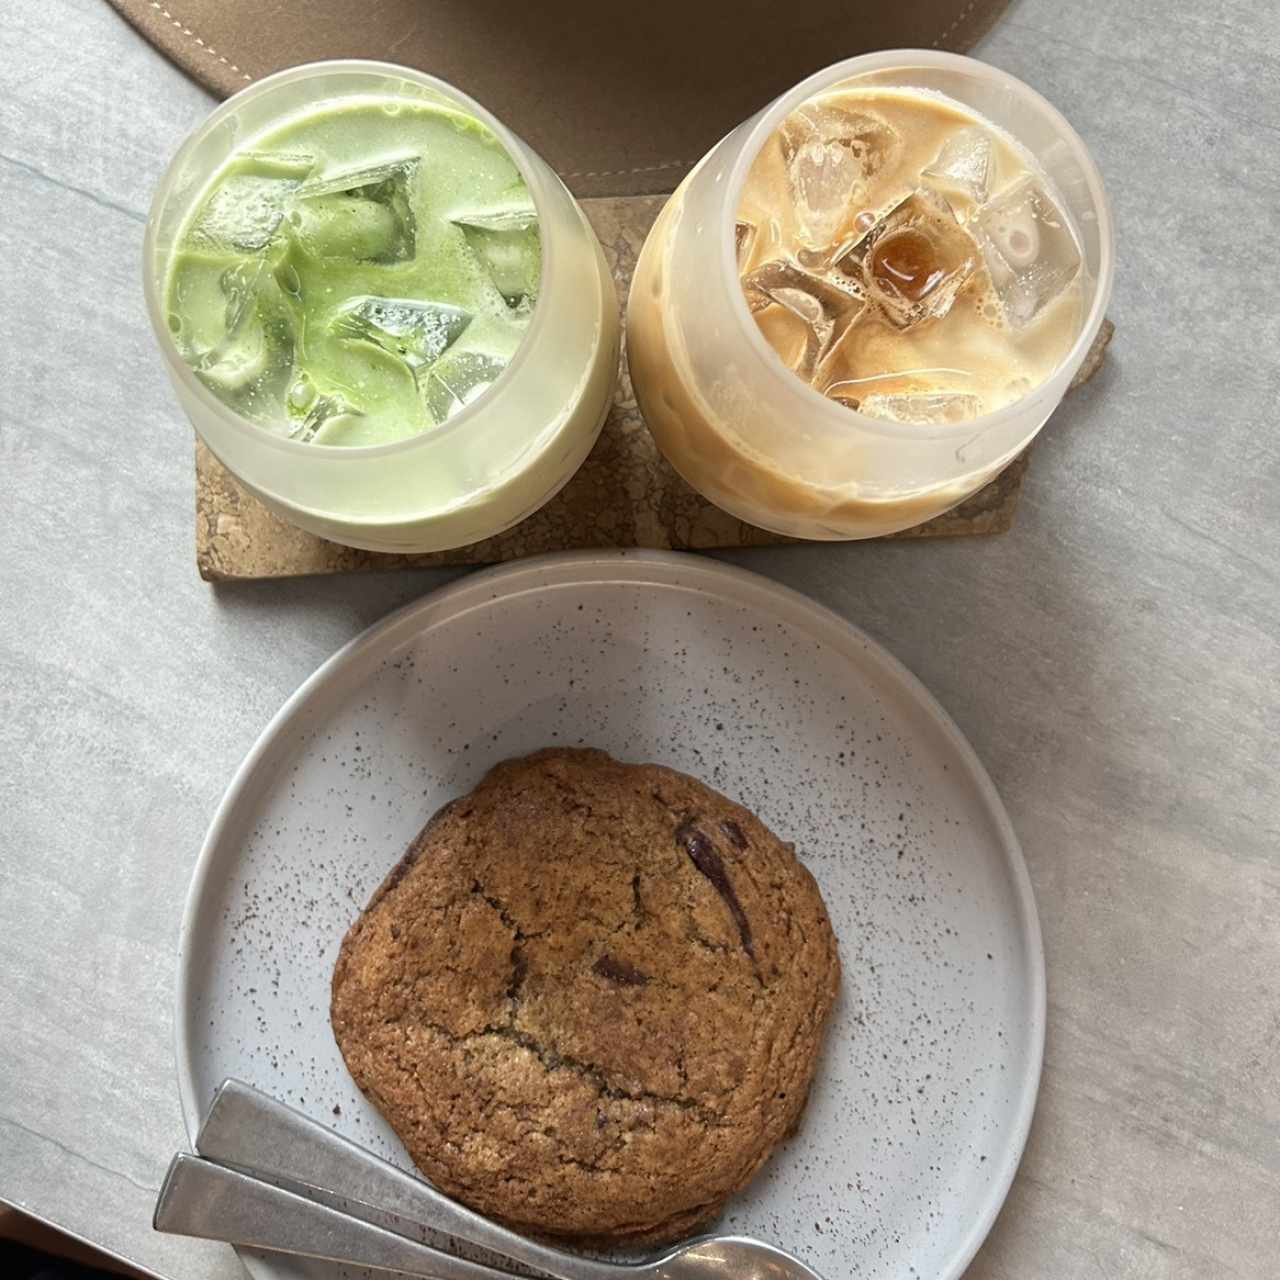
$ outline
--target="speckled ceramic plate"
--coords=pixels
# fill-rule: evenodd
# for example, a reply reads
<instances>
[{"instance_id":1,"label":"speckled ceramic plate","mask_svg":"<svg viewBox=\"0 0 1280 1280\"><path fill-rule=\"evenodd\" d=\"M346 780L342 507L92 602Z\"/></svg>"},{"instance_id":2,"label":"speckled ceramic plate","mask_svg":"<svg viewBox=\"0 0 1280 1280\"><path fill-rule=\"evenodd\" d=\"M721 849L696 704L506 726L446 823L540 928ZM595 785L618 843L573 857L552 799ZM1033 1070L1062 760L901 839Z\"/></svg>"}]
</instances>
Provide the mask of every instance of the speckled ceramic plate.
<instances>
[{"instance_id":1,"label":"speckled ceramic plate","mask_svg":"<svg viewBox=\"0 0 1280 1280\"><path fill-rule=\"evenodd\" d=\"M838 934L846 979L803 1126L727 1210L722 1227L761 1236L796 1252L832 1280L959 1277L989 1228L1011 1182L1030 1123L1040 1070L1045 1012L1043 956L1031 888L1015 837L991 782L955 725L910 673L854 627L806 599L763 578L698 557L635 552L554 556L472 576L385 619L326 662L278 712L236 775L211 828L194 877L182 930L177 1050L182 1104L191 1135L218 1082L230 1074L257 1084L407 1168L405 1152L349 1079L327 1024L329 979L342 933L429 814L499 760L551 744L591 744L630 761L657 761L692 773L749 806L797 848L819 882ZM245 1255L254 1277L336 1276L341 1269L266 1255Z\"/></svg>"}]
</instances>

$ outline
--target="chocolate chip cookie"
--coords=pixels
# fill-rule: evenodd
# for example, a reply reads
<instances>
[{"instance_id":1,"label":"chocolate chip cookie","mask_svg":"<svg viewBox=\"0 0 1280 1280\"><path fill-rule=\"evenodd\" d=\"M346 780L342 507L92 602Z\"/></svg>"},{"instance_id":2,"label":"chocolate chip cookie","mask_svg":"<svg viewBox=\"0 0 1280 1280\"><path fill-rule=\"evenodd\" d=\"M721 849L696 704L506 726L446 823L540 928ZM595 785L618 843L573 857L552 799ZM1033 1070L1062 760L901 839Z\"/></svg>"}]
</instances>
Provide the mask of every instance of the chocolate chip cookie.
<instances>
[{"instance_id":1,"label":"chocolate chip cookie","mask_svg":"<svg viewBox=\"0 0 1280 1280\"><path fill-rule=\"evenodd\" d=\"M792 851L748 811L687 775L656 765L625 765L598 751L550 749L496 766L473 792L448 804L429 822L344 938L333 978L330 1019L353 1078L400 1136L417 1166L437 1187L487 1215L529 1232L647 1242L676 1238L714 1216L799 1122L840 974L835 938L816 883Z\"/></svg>"}]
</instances>

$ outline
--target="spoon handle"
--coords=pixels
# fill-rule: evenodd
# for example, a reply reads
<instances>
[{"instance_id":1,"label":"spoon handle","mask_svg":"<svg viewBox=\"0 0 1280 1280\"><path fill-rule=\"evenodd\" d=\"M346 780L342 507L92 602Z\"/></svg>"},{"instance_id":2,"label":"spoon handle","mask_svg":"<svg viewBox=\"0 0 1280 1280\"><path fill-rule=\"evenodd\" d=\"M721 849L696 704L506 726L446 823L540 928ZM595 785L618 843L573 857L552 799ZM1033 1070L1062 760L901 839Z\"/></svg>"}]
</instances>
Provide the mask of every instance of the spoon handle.
<instances>
[{"instance_id":1,"label":"spoon handle","mask_svg":"<svg viewBox=\"0 0 1280 1280\"><path fill-rule=\"evenodd\" d=\"M373 1211L379 1217L395 1215L523 1263L560 1280L635 1280L647 1267L607 1263L542 1245L483 1217L306 1116L242 1082L228 1079L219 1087L195 1143L198 1154L219 1164L234 1166L310 1192L328 1193ZM348 1211L360 1215L360 1209L348 1203Z\"/></svg>"},{"instance_id":2,"label":"spoon handle","mask_svg":"<svg viewBox=\"0 0 1280 1280\"><path fill-rule=\"evenodd\" d=\"M187 1154L177 1154L172 1161L158 1199L152 1225L159 1231L221 1241L269 1251L287 1253L441 1280L517 1280L509 1273L451 1255L267 1182Z\"/></svg>"}]
</instances>

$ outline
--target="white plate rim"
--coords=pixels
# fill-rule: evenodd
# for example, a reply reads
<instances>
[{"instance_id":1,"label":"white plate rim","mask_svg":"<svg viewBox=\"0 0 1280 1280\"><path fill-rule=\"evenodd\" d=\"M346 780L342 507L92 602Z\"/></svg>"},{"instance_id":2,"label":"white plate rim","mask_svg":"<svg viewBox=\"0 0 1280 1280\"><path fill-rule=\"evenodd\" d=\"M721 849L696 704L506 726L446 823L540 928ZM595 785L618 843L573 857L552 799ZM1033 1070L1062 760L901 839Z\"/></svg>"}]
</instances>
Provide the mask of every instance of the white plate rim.
<instances>
[{"instance_id":1,"label":"white plate rim","mask_svg":"<svg viewBox=\"0 0 1280 1280\"><path fill-rule=\"evenodd\" d=\"M193 1055L188 1025L193 976L189 962L199 905L218 857L222 836L259 763L315 695L374 646L391 645L396 634L422 631L424 622L450 622L471 607L488 604L503 597L575 582L624 582L633 585L721 588L714 593L741 603L744 593L763 597L784 620L849 639L933 721L955 751L996 830L1015 899L1027 962L1030 999L1027 1057L1018 1086L1009 1140L979 1212L936 1280L959 1280L989 1233L1008 1194L1025 1149L1037 1101L1043 1061L1047 1013L1047 988L1042 936L1032 885L1020 844L999 794L971 744L936 698L904 664L852 622L796 590L739 566L689 553L638 549L611 551L572 551L552 553L473 572L398 608L343 645L298 686L267 723L236 770L217 807L196 860L180 923L175 1010L175 1065L183 1121L193 1150L200 1119L195 1093Z\"/></svg>"}]
</instances>

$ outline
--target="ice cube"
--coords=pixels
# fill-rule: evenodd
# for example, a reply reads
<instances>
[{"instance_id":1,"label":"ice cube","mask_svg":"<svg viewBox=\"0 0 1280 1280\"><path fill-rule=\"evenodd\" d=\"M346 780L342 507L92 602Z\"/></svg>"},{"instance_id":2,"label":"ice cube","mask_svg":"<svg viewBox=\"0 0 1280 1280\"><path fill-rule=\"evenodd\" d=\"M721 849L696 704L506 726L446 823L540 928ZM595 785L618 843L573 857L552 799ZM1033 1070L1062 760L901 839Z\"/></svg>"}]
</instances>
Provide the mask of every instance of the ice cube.
<instances>
[{"instance_id":1,"label":"ice cube","mask_svg":"<svg viewBox=\"0 0 1280 1280\"><path fill-rule=\"evenodd\" d=\"M277 154L252 152L237 158L234 167L213 191L196 217L190 235L191 242L200 247L222 251L257 252L266 248L276 237L292 199L315 162L314 156L293 153Z\"/></svg>"},{"instance_id":2,"label":"ice cube","mask_svg":"<svg viewBox=\"0 0 1280 1280\"><path fill-rule=\"evenodd\" d=\"M983 412L981 398L970 393L949 391L932 391L894 394L873 393L850 405L869 416L898 423L918 425L942 425L970 420ZM838 393L836 397L849 403L848 396Z\"/></svg>"},{"instance_id":3,"label":"ice cube","mask_svg":"<svg viewBox=\"0 0 1280 1280\"><path fill-rule=\"evenodd\" d=\"M842 275L828 277L807 271L795 264L784 260L773 260L742 278L742 287L752 313L759 312L772 305L777 305L800 319L806 328L805 341L794 371L807 380L813 380L823 362L866 308L866 297L858 281Z\"/></svg>"},{"instance_id":4,"label":"ice cube","mask_svg":"<svg viewBox=\"0 0 1280 1280\"><path fill-rule=\"evenodd\" d=\"M789 186L796 213L799 239L803 248L818 251L836 244L854 208L865 192L868 180L889 163L900 147L897 133L887 122L872 114L814 102L800 108L787 117L781 128L781 142Z\"/></svg>"},{"instance_id":5,"label":"ice cube","mask_svg":"<svg viewBox=\"0 0 1280 1280\"><path fill-rule=\"evenodd\" d=\"M369 343L403 361L414 373L437 360L464 331L472 318L470 313L452 304L430 301L361 296L344 303L330 324L332 332L345 340Z\"/></svg>"},{"instance_id":6,"label":"ice cube","mask_svg":"<svg viewBox=\"0 0 1280 1280\"><path fill-rule=\"evenodd\" d=\"M938 194L923 188L903 199L836 260L834 272L862 280L870 296L891 323L902 330L945 316L977 266L981 255L972 237L961 227L947 202Z\"/></svg>"},{"instance_id":7,"label":"ice cube","mask_svg":"<svg viewBox=\"0 0 1280 1280\"><path fill-rule=\"evenodd\" d=\"M537 211L526 188L518 185L504 192L492 201L477 205L473 205L462 211L451 214L449 219L456 225L491 231L518 231L532 227L537 221Z\"/></svg>"},{"instance_id":8,"label":"ice cube","mask_svg":"<svg viewBox=\"0 0 1280 1280\"><path fill-rule=\"evenodd\" d=\"M240 154L236 162L237 166L250 165L253 171L263 176L295 180L301 182L310 176L317 164L317 157L314 153L294 152L271 152L247 151Z\"/></svg>"},{"instance_id":9,"label":"ice cube","mask_svg":"<svg viewBox=\"0 0 1280 1280\"><path fill-rule=\"evenodd\" d=\"M738 219L735 223L735 247L737 267L741 270L749 258L757 233L757 227L752 223Z\"/></svg>"},{"instance_id":10,"label":"ice cube","mask_svg":"<svg viewBox=\"0 0 1280 1280\"><path fill-rule=\"evenodd\" d=\"M193 366L197 375L211 389L233 403L269 370L273 361L265 327L254 318L248 318Z\"/></svg>"},{"instance_id":11,"label":"ice cube","mask_svg":"<svg viewBox=\"0 0 1280 1280\"><path fill-rule=\"evenodd\" d=\"M989 194L992 172L992 145L990 136L986 130L977 125L960 129L947 138L934 161L922 171L922 176L936 186L960 193L975 204L982 204Z\"/></svg>"},{"instance_id":12,"label":"ice cube","mask_svg":"<svg viewBox=\"0 0 1280 1280\"><path fill-rule=\"evenodd\" d=\"M292 307L275 279L269 259L262 255L227 268L220 281L226 304L224 336L194 364L195 373L218 395L249 416L263 421L279 411L293 371L297 324Z\"/></svg>"},{"instance_id":13,"label":"ice cube","mask_svg":"<svg viewBox=\"0 0 1280 1280\"><path fill-rule=\"evenodd\" d=\"M411 202L411 187L418 162L417 157L406 157L373 166L347 171L307 182L298 189L296 202L289 218L301 242L311 253L325 257L340 257L379 262L406 261L414 256L416 244L416 225Z\"/></svg>"},{"instance_id":14,"label":"ice cube","mask_svg":"<svg viewBox=\"0 0 1280 1280\"><path fill-rule=\"evenodd\" d=\"M1028 325L1073 282L1081 267L1081 254L1069 222L1037 177L1029 174L993 198L977 212L974 223L993 285L1008 323L1017 329Z\"/></svg>"},{"instance_id":15,"label":"ice cube","mask_svg":"<svg viewBox=\"0 0 1280 1280\"><path fill-rule=\"evenodd\" d=\"M490 355L474 351L457 351L456 349L447 353L428 369L419 383L427 412L436 424L441 424L482 395L502 373L507 362Z\"/></svg>"},{"instance_id":16,"label":"ice cube","mask_svg":"<svg viewBox=\"0 0 1280 1280\"><path fill-rule=\"evenodd\" d=\"M459 224L467 243L509 305L518 308L524 301L536 298L541 268L540 238L536 225L514 230L502 230L463 224Z\"/></svg>"},{"instance_id":17,"label":"ice cube","mask_svg":"<svg viewBox=\"0 0 1280 1280\"><path fill-rule=\"evenodd\" d=\"M390 206L366 199L337 195L305 200L291 213L290 220L299 242L312 255L327 258L342 258L383 263L394 262L412 256L412 249L403 253L402 228Z\"/></svg>"},{"instance_id":18,"label":"ice cube","mask_svg":"<svg viewBox=\"0 0 1280 1280\"><path fill-rule=\"evenodd\" d=\"M330 420L345 416L362 416L362 411L354 406L341 392L314 395L304 415L288 432L289 438L305 443L312 442L320 431ZM291 388L290 401L292 407L293 397Z\"/></svg>"},{"instance_id":19,"label":"ice cube","mask_svg":"<svg viewBox=\"0 0 1280 1280\"><path fill-rule=\"evenodd\" d=\"M227 335L231 335L239 329L256 303L259 293L265 285L265 277L270 265L264 255L244 260L229 267L223 272L219 284L226 301L224 324Z\"/></svg>"}]
</instances>

